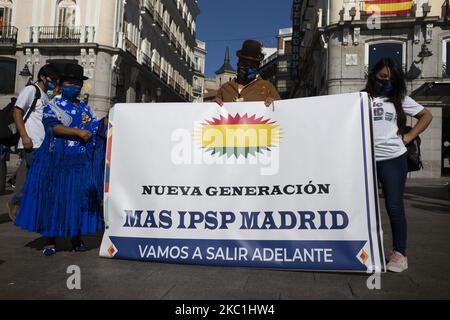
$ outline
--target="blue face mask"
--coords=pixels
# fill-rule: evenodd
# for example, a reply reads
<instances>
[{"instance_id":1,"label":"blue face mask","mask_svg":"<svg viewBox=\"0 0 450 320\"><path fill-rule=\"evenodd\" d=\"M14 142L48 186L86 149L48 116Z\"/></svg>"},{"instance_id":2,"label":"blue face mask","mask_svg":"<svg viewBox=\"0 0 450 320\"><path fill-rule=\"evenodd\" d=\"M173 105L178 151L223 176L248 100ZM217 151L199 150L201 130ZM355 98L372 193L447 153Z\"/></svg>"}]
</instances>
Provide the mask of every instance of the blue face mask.
<instances>
[{"instance_id":1,"label":"blue face mask","mask_svg":"<svg viewBox=\"0 0 450 320\"><path fill-rule=\"evenodd\" d=\"M63 85L61 89L62 89L62 96L67 99L72 101L76 99L80 95L81 91L81 87L80 86L72 85Z\"/></svg>"},{"instance_id":2,"label":"blue face mask","mask_svg":"<svg viewBox=\"0 0 450 320\"><path fill-rule=\"evenodd\" d=\"M241 81L245 83L249 83L255 79L256 79L258 72L257 74L257 69L249 67L240 67L238 71L238 77Z\"/></svg>"},{"instance_id":3,"label":"blue face mask","mask_svg":"<svg viewBox=\"0 0 450 320\"><path fill-rule=\"evenodd\" d=\"M47 80L45 80L44 84L46 89L50 91L50 90L54 90L56 88L57 84L57 82L55 81L51 82Z\"/></svg>"},{"instance_id":4,"label":"blue face mask","mask_svg":"<svg viewBox=\"0 0 450 320\"><path fill-rule=\"evenodd\" d=\"M390 96L394 88L391 80L384 80L378 79L379 89L379 94L382 96L386 97Z\"/></svg>"},{"instance_id":5,"label":"blue face mask","mask_svg":"<svg viewBox=\"0 0 450 320\"><path fill-rule=\"evenodd\" d=\"M250 80L254 80L256 78L257 74L257 70L253 68L248 68L246 73L248 79Z\"/></svg>"}]
</instances>

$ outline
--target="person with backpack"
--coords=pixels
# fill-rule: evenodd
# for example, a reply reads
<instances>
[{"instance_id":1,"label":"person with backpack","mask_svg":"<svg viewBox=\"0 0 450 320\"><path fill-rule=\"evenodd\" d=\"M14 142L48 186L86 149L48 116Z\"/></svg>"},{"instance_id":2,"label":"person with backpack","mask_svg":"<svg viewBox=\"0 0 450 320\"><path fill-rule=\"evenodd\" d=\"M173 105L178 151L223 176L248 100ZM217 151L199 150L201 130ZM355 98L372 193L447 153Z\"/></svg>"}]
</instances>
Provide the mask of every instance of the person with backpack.
<instances>
[{"instance_id":1,"label":"person with backpack","mask_svg":"<svg viewBox=\"0 0 450 320\"><path fill-rule=\"evenodd\" d=\"M13 115L14 122L17 129L17 138L19 138L17 147L22 159L26 164L25 168L28 170L32 163L35 152L41 145L45 137L45 131L42 122L43 114L43 110L50 100L57 85L59 77L57 68L51 64L47 64L40 69L38 73L38 79L36 83L25 87L21 92L16 100ZM18 182L15 189L15 193L11 200L7 203L7 207L10 218L14 221L20 206L22 195L23 182ZM26 172L21 175L25 176Z\"/></svg>"},{"instance_id":2,"label":"person with backpack","mask_svg":"<svg viewBox=\"0 0 450 320\"><path fill-rule=\"evenodd\" d=\"M404 206L404 192L408 169L407 150L406 146L418 137L430 124L432 120L431 112L406 95L406 82L402 68L393 60L389 58L382 58L370 72L365 90L372 99L373 128L377 176L382 188L388 215L389 215L393 238L393 250L390 255L387 270L393 272L404 272L408 267L407 250L407 225ZM418 122L410 131L406 132L406 115L417 118Z\"/></svg>"},{"instance_id":3,"label":"person with backpack","mask_svg":"<svg viewBox=\"0 0 450 320\"><path fill-rule=\"evenodd\" d=\"M53 256L56 252L56 238L71 238L73 252L84 252L88 250L81 237L88 234L94 234L103 229L102 206L106 137L108 118L97 119L91 107L78 99L85 80L84 70L80 65L70 63L65 65L60 81L62 96L54 99L45 106L42 120L45 130L45 139L41 147L37 150L24 187L24 197L16 220L15 225L31 232L39 233L46 238L46 244L42 251L45 256Z\"/></svg>"}]
</instances>

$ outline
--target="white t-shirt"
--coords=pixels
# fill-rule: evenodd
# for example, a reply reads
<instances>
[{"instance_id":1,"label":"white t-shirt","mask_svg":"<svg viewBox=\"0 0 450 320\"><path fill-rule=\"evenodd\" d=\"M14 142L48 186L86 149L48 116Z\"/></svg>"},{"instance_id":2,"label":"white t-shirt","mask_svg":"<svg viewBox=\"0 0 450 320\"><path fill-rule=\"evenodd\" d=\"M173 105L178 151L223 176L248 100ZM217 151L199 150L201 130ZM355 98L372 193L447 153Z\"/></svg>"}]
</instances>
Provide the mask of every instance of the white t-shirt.
<instances>
[{"instance_id":1,"label":"white t-shirt","mask_svg":"<svg viewBox=\"0 0 450 320\"><path fill-rule=\"evenodd\" d=\"M39 88L41 92L41 98L37 101L35 111L31 113L25 125L26 130L33 143L33 149L36 149L40 147L45 137L45 130L42 122L43 114L44 107L49 103L49 99L46 93ZM25 117L35 98L36 91L35 87L30 85L24 88L19 95L16 102L16 107L22 108ZM23 149L22 139L20 139L18 145L18 149Z\"/></svg>"},{"instance_id":2,"label":"white t-shirt","mask_svg":"<svg viewBox=\"0 0 450 320\"><path fill-rule=\"evenodd\" d=\"M397 115L394 104L388 101L388 98L382 97L377 97L373 99L372 106L372 111L374 127L374 138L376 161L383 161L397 158L403 155L407 150L403 142L402 136L398 134ZM408 96L404 99L403 108L406 114L410 116L415 116L425 108Z\"/></svg>"}]
</instances>

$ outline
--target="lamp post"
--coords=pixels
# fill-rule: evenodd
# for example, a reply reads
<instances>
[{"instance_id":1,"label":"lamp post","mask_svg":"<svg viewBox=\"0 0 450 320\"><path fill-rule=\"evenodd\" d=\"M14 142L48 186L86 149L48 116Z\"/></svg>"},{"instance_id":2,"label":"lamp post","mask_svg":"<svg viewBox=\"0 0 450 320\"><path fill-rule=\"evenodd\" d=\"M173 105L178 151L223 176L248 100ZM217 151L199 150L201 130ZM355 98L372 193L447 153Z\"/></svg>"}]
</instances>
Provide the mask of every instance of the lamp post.
<instances>
[{"instance_id":1,"label":"lamp post","mask_svg":"<svg viewBox=\"0 0 450 320\"><path fill-rule=\"evenodd\" d=\"M419 52L418 57L421 59L417 61L414 61L416 64L423 63L424 59L429 57L433 56L433 54L428 48L426 44L423 44L421 48L421 52Z\"/></svg>"},{"instance_id":2,"label":"lamp post","mask_svg":"<svg viewBox=\"0 0 450 320\"><path fill-rule=\"evenodd\" d=\"M423 64L425 59L430 57L433 56L433 52L431 52L428 48L426 44L423 44L420 51L417 56L420 59L416 61L413 61L409 71L407 72L406 77L409 80L414 80L418 78L422 73L422 70L417 65L422 64L422 68L423 70Z\"/></svg>"},{"instance_id":3,"label":"lamp post","mask_svg":"<svg viewBox=\"0 0 450 320\"><path fill-rule=\"evenodd\" d=\"M162 90L159 86L156 90L156 95L157 97L156 102L160 102L160 98L162 94Z\"/></svg>"},{"instance_id":4,"label":"lamp post","mask_svg":"<svg viewBox=\"0 0 450 320\"><path fill-rule=\"evenodd\" d=\"M26 63L24 67L20 72L19 75L24 77L28 78L27 83L26 85L30 85L32 82L32 78L33 76L29 69L28 65Z\"/></svg>"}]
</instances>

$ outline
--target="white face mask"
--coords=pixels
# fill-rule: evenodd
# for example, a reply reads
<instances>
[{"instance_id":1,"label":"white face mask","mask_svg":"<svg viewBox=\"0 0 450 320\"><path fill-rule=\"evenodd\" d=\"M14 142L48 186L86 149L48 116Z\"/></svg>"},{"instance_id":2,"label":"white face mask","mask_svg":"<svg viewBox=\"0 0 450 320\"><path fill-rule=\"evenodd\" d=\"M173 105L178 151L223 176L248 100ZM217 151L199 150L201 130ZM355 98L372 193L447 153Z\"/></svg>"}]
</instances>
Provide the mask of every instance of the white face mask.
<instances>
[{"instance_id":1,"label":"white face mask","mask_svg":"<svg viewBox=\"0 0 450 320\"><path fill-rule=\"evenodd\" d=\"M47 95L50 100L54 98L56 96L54 92L54 90L48 90L47 93Z\"/></svg>"}]
</instances>

